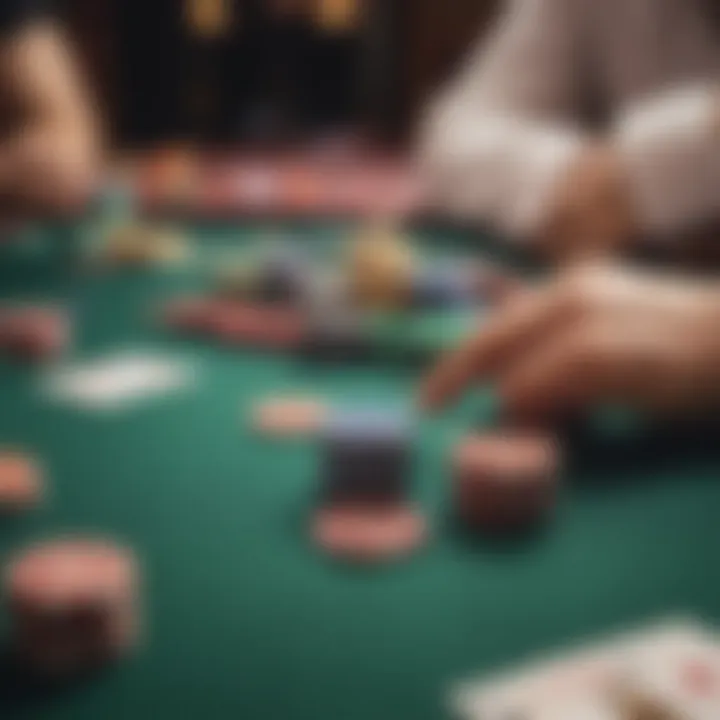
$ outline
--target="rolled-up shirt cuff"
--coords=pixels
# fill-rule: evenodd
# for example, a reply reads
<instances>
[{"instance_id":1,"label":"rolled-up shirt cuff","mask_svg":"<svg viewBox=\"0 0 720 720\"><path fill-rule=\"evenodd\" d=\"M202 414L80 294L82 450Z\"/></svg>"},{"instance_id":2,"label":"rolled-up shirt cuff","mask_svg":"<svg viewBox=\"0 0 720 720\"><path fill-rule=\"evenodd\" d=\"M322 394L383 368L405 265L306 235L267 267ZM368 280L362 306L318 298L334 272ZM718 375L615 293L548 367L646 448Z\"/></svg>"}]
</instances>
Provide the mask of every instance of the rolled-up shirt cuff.
<instances>
[{"instance_id":1,"label":"rolled-up shirt cuff","mask_svg":"<svg viewBox=\"0 0 720 720\"><path fill-rule=\"evenodd\" d=\"M436 136L425 169L435 199L442 208L454 215L470 219L487 221L511 238L520 239L532 236L545 220L554 191L560 178L581 150L584 140L574 129L556 125L547 125L509 115L480 118L466 125L447 123L442 129L443 137Z\"/></svg>"},{"instance_id":2,"label":"rolled-up shirt cuff","mask_svg":"<svg viewBox=\"0 0 720 720\"><path fill-rule=\"evenodd\" d=\"M685 228L720 216L720 88L713 85L699 85L674 91L634 106L621 115L615 129L615 143L641 229L656 237L665 237Z\"/></svg>"}]
</instances>

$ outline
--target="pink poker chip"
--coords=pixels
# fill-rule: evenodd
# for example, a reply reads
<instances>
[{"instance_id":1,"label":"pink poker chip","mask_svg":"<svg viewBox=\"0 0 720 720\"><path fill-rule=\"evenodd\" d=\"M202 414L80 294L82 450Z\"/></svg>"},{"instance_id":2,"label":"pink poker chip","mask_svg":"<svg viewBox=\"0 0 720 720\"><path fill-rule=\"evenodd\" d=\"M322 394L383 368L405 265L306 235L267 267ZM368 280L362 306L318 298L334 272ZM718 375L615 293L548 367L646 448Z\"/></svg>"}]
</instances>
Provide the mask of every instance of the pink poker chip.
<instances>
[{"instance_id":1,"label":"pink poker chip","mask_svg":"<svg viewBox=\"0 0 720 720\"><path fill-rule=\"evenodd\" d=\"M317 545L324 551L337 558L358 563L383 563L406 557L423 546L427 538L427 524L423 515L415 507L402 505L341 505L321 507L317 510L312 523L312 536Z\"/></svg>"},{"instance_id":2,"label":"pink poker chip","mask_svg":"<svg viewBox=\"0 0 720 720\"><path fill-rule=\"evenodd\" d=\"M456 448L453 455L454 501L456 514L470 526L480 529L500 529L532 525L546 516L554 507L559 484L560 450L556 437L547 434L510 431L468 436Z\"/></svg>"},{"instance_id":3,"label":"pink poker chip","mask_svg":"<svg viewBox=\"0 0 720 720\"><path fill-rule=\"evenodd\" d=\"M163 320L170 327L177 330L189 332L205 333L212 328L212 321L216 303L212 298L199 296L178 298L168 303L163 310Z\"/></svg>"},{"instance_id":4,"label":"pink poker chip","mask_svg":"<svg viewBox=\"0 0 720 720\"><path fill-rule=\"evenodd\" d=\"M0 343L9 354L21 358L35 360L42 360L55 357L63 352L70 342L71 327L68 315L58 307L28 306L4 310L0 319Z\"/></svg>"}]
</instances>

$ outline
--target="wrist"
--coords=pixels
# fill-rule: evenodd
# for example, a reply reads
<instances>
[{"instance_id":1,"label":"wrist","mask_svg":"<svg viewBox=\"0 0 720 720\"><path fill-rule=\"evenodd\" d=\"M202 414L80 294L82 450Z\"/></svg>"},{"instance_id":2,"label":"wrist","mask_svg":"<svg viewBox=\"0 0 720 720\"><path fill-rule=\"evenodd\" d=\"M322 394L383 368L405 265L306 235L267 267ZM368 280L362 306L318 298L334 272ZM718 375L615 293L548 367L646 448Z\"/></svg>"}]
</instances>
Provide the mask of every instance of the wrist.
<instances>
[{"instance_id":1,"label":"wrist","mask_svg":"<svg viewBox=\"0 0 720 720\"><path fill-rule=\"evenodd\" d=\"M720 401L720 284L713 287L701 291L696 312L697 320L697 381L706 392L706 401L715 408Z\"/></svg>"}]
</instances>

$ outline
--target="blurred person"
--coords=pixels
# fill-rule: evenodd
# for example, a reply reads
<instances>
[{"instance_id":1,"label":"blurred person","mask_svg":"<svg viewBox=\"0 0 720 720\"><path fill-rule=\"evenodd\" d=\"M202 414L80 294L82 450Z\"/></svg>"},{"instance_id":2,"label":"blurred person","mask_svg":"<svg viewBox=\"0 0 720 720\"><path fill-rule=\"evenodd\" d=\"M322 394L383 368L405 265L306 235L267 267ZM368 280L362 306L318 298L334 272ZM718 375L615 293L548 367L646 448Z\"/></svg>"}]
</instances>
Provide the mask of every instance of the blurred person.
<instances>
[{"instance_id":1,"label":"blurred person","mask_svg":"<svg viewBox=\"0 0 720 720\"><path fill-rule=\"evenodd\" d=\"M98 151L98 133L90 104L78 75L62 32L41 0L0 0L0 151L0 218L7 220L31 214L63 214L74 210L84 202L91 190Z\"/></svg>"},{"instance_id":2,"label":"blurred person","mask_svg":"<svg viewBox=\"0 0 720 720\"><path fill-rule=\"evenodd\" d=\"M634 271L604 263L595 263L566 270L545 285L522 292L507 302L476 334L442 360L426 379L421 392L422 405L431 410L444 406L472 385L493 380L508 416L521 422L551 419L615 402L659 416L693 414L720 410L720 281L692 281L669 276Z\"/></svg>"},{"instance_id":3,"label":"blurred person","mask_svg":"<svg viewBox=\"0 0 720 720\"><path fill-rule=\"evenodd\" d=\"M697 229L720 220L720 3L714 0L511 0L489 39L479 43L459 76L431 108L421 134L421 153L430 203L464 218L486 221L511 237L519 238L558 259L623 252L640 240L655 240L659 246L677 237L686 241Z\"/></svg>"}]
</instances>

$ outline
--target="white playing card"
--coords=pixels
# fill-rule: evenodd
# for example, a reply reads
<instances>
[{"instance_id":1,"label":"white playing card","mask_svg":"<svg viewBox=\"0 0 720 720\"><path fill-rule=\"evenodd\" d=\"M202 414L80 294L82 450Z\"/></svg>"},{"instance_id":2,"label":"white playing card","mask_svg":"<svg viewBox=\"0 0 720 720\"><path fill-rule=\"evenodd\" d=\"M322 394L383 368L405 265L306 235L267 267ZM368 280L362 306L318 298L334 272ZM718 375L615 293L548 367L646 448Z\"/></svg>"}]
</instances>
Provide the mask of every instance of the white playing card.
<instances>
[{"instance_id":1,"label":"white playing card","mask_svg":"<svg viewBox=\"0 0 720 720\"><path fill-rule=\"evenodd\" d=\"M195 376L193 365L185 359L169 358L158 354L134 350L123 350L110 355L79 363L53 367L43 379L43 390L55 400L68 403L87 410L108 411L126 409L142 400L150 399L189 387Z\"/></svg>"},{"instance_id":2,"label":"white playing card","mask_svg":"<svg viewBox=\"0 0 720 720\"><path fill-rule=\"evenodd\" d=\"M609 640L592 643L585 647L554 655L546 659L525 664L513 671L482 679L463 682L451 690L450 701L454 714L464 720L501 720L514 715L531 720L557 717L564 720L567 713L578 712L580 707L589 718L621 718L607 701L614 695L634 653L669 652L674 648L696 646L701 643L713 642L714 638L704 626L691 620L673 619L636 631L615 636ZM586 715L577 714L578 720Z\"/></svg>"},{"instance_id":3,"label":"white playing card","mask_svg":"<svg viewBox=\"0 0 720 720\"><path fill-rule=\"evenodd\" d=\"M717 720L720 716L720 645L715 637L685 638L663 644L649 645L632 649L625 661L617 690L620 703L627 715L634 717L651 716L660 720Z\"/></svg>"}]
</instances>

